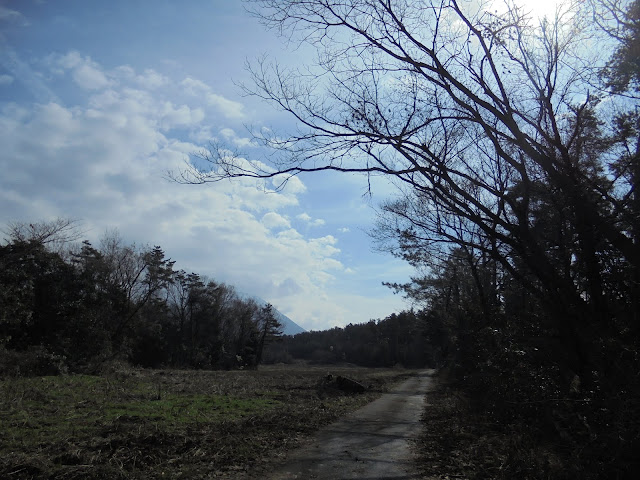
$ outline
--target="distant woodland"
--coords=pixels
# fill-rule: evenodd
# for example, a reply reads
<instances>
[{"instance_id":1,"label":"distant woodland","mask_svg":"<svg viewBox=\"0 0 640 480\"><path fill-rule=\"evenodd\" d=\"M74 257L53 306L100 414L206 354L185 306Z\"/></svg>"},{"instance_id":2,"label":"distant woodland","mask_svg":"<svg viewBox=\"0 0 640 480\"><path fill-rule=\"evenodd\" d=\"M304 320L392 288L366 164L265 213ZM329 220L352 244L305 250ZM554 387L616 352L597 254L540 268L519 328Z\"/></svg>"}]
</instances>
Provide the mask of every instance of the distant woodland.
<instances>
[{"instance_id":1,"label":"distant woodland","mask_svg":"<svg viewBox=\"0 0 640 480\"><path fill-rule=\"evenodd\" d=\"M449 343L443 325L428 322L426 313L410 310L392 314L384 319L372 320L358 324L350 324L343 328L337 327L327 330L300 333L294 336L286 336L268 346L265 350L265 359L272 362L290 362L302 360L312 364L330 365L347 363L367 367L393 367L398 366L410 368L434 367L440 365L446 356Z\"/></svg>"},{"instance_id":2,"label":"distant woodland","mask_svg":"<svg viewBox=\"0 0 640 480\"><path fill-rule=\"evenodd\" d=\"M143 247L125 243L116 231L106 233L95 247L89 241L78 242L74 222L61 219L50 222L11 224L6 230L8 238L0 247L0 375L38 375L93 371L105 362L117 359L137 366L211 369L254 368L261 363L290 363L298 361L320 364L349 363L371 367L435 365L444 358L443 347L447 342L443 326L429 323L424 313L411 311L394 314L385 319L323 331L284 336L270 304L261 307L253 300L240 297L232 287L200 275L179 270L159 246Z\"/></svg>"},{"instance_id":3,"label":"distant woodland","mask_svg":"<svg viewBox=\"0 0 640 480\"><path fill-rule=\"evenodd\" d=\"M79 236L72 221L58 220L51 222L12 224L6 229L9 239L0 245L0 375L40 375L95 370L106 361L117 359L145 367L169 366L184 368L254 368L261 362L265 345L281 334L281 326L274 316L272 305L259 307L255 301L241 298L232 287L197 274L178 270L160 247L142 247L125 243L115 231L104 235L96 247L87 241L75 242Z\"/></svg>"}]
</instances>

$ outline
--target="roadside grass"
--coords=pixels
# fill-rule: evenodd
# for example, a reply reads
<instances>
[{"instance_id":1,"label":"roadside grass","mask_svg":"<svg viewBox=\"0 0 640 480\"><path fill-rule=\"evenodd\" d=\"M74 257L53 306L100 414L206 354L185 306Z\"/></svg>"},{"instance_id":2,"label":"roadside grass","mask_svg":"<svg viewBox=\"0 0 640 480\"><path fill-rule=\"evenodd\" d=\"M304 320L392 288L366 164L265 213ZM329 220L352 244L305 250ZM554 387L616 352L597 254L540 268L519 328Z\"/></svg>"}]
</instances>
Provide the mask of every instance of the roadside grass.
<instances>
[{"instance_id":1,"label":"roadside grass","mask_svg":"<svg viewBox=\"0 0 640 480\"><path fill-rule=\"evenodd\" d=\"M159 478L258 478L313 432L344 414L369 402L411 373L400 370L383 370L343 367L278 366L262 368L258 371L196 371L117 369L101 376L78 375L28 378L11 378L0 380L0 478L22 479L57 478L63 479L96 478L136 479ZM350 377L370 387L365 394L351 395L332 388L324 379L329 372Z\"/></svg>"},{"instance_id":2,"label":"roadside grass","mask_svg":"<svg viewBox=\"0 0 640 480\"><path fill-rule=\"evenodd\" d=\"M497 480L510 480L516 478L521 480L564 479L585 478L585 473L577 463L568 461L566 453L558 446L536 436L535 425L526 425L521 423L499 424L477 411L463 393L446 383L441 383L426 395L426 405L422 419L422 432L415 444L419 467L425 480L447 480L451 479L470 480L490 479Z\"/></svg>"}]
</instances>

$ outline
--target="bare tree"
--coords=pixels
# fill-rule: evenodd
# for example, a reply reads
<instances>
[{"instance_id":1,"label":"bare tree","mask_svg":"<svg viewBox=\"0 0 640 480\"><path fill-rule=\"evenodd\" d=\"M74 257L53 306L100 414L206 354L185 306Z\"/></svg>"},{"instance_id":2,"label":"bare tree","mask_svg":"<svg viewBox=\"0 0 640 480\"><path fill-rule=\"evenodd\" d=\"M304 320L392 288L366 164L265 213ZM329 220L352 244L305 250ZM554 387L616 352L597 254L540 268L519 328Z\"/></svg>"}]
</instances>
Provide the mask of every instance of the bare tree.
<instances>
[{"instance_id":1,"label":"bare tree","mask_svg":"<svg viewBox=\"0 0 640 480\"><path fill-rule=\"evenodd\" d=\"M51 221L40 221L31 223L23 222L10 222L3 231L12 242L36 242L47 246L51 250L61 254L63 249L71 243L77 241L84 233L81 229L77 220L62 218L57 218Z\"/></svg>"},{"instance_id":2,"label":"bare tree","mask_svg":"<svg viewBox=\"0 0 640 480\"><path fill-rule=\"evenodd\" d=\"M287 70L264 59L249 68L254 83L244 91L268 101L295 117L299 130L291 135L258 133L255 139L279 152L270 164L250 160L217 147L202 153L199 164L180 173L182 182L203 183L238 177L286 179L298 174L326 170L388 176L400 186L399 200L384 207L400 221L394 230L425 252L460 247L491 258L538 296L553 313L566 347L574 353L574 371L587 372L595 370L589 339L595 326L610 323L613 314L608 305L607 256L612 256L636 277L640 266L638 242L628 206L637 182L631 178L613 174L615 160L610 132L596 114L607 89L592 89L600 80L599 74L618 44L593 21L593 10L579 1L559 7L554 18L537 21L510 0L502 10L494 10L496 3L449 0L254 0L254 11L267 26L318 47L318 59L305 71ZM547 212L553 221L541 222Z\"/></svg>"},{"instance_id":3,"label":"bare tree","mask_svg":"<svg viewBox=\"0 0 640 480\"><path fill-rule=\"evenodd\" d=\"M283 326L275 316L273 306L269 303L261 308L258 314L257 323L257 327L259 334L259 338L257 343L256 362L256 367L261 363L265 345L282 335L283 331Z\"/></svg>"},{"instance_id":4,"label":"bare tree","mask_svg":"<svg viewBox=\"0 0 640 480\"><path fill-rule=\"evenodd\" d=\"M112 320L112 337L117 347L124 335L125 330L129 328L144 307L161 293L167 295L166 289L172 281L174 261L167 259L159 246L141 249L133 245L125 245L117 230L106 231L101 240L99 249L105 272L102 287L112 298L112 306L117 313Z\"/></svg>"}]
</instances>

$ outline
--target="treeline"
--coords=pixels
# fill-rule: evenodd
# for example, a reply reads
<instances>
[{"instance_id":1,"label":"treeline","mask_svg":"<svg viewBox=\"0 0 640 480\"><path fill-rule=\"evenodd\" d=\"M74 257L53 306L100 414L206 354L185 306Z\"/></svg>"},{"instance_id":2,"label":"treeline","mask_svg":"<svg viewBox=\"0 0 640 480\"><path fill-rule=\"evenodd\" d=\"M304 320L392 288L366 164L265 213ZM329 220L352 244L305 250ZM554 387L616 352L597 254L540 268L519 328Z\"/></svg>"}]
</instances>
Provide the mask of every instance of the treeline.
<instances>
[{"instance_id":1,"label":"treeline","mask_svg":"<svg viewBox=\"0 0 640 480\"><path fill-rule=\"evenodd\" d=\"M254 300L241 298L232 287L197 274L174 268L176 262L166 257L160 246L142 247L125 244L116 232L106 233L97 247L85 240L80 244L69 242L75 238L73 221L57 220L47 223L10 225L7 231L9 237L0 247L0 374L52 374L68 371L85 371L95 369L105 360L118 359L145 367L168 366L187 368L254 368L261 362L264 346L281 333L281 326L274 317L272 305L260 307Z\"/></svg>"},{"instance_id":2,"label":"treeline","mask_svg":"<svg viewBox=\"0 0 640 480\"><path fill-rule=\"evenodd\" d=\"M640 439L640 358L634 306L638 298L622 294L622 288L630 279L623 266L619 270L614 257L600 257L610 265L600 288L606 294L609 317L598 324L583 316L579 317L579 329L572 342L568 343L566 327L566 306L534 292L507 268L489 256L467 248L458 248L441 258L431 257L432 266L427 274L415 278L408 284L391 286L428 306L421 314L431 329L438 332L443 358L443 375L468 395L475 409L501 425L510 425L513 432L527 430L527 439L556 445L556 452L576 470L569 470L566 478L582 477L585 468L593 468L593 478L625 478L627 472L640 468L636 454ZM589 275L576 261L571 267L577 285L590 283ZM554 220L548 212L536 220L539 228L554 231ZM524 267L519 265L516 275L526 276ZM584 300L594 301L585 291Z\"/></svg>"},{"instance_id":3,"label":"treeline","mask_svg":"<svg viewBox=\"0 0 640 480\"><path fill-rule=\"evenodd\" d=\"M410 310L391 315L381 320L373 320L360 324L350 324L343 328L337 327L323 331L304 332L291 337L285 337L279 342L270 345L264 354L274 361L304 360L312 364L328 364L349 363L367 367L386 367L401 366L409 368L418 368L439 365L447 355L446 346L446 334L438 325L428 322L426 312Z\"/></svg>"}]
</instances>

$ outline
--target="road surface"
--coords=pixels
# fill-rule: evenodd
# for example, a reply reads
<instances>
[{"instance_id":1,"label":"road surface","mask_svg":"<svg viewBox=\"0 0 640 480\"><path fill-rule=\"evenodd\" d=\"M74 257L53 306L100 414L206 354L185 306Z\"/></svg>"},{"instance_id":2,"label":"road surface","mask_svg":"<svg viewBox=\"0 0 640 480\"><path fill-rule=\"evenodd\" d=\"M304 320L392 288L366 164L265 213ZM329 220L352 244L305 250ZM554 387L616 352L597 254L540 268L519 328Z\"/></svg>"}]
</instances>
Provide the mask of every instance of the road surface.
<instances>
[{"instance_id":1,"label":"road surface","mask_svg":"<svg viewBox=\"0 0 640 480\"><path fill-rule=\"evenodd\" d=\"M270 480L316 479L325 480L356 479L366 480L381 479L407 480L420 478L414 468L409 444L410 440L420 429L420 416L422 412L426 392L431 388L433 371L429 370L421 372L370 404L319 431L310 445L294 452L290 455L286 464L271 475Z\"/></svg>"}]
</instances>

